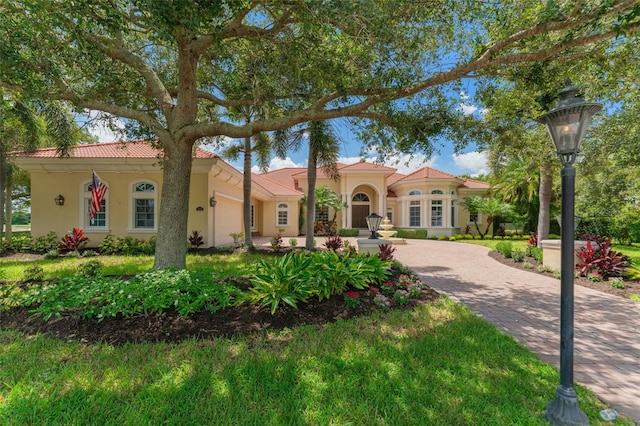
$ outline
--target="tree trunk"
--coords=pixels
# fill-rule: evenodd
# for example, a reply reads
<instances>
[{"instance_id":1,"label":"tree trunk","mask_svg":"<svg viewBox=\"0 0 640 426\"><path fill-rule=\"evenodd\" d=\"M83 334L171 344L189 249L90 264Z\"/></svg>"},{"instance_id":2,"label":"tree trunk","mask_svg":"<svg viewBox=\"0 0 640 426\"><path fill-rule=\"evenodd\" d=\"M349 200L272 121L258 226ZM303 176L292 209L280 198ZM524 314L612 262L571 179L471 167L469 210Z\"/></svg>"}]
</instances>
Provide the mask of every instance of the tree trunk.
<instances>
[{"instance_id":1,"label":"tree trunk","mask_svg":"<svg viewBox=\"0 0 640 426\"><path fill-rule=\"evenodd\" d=\"M540 168L539 206L538 226L537 230L538 238L538 246L541 246L541 241L549 238L550 214L550 205L553 189L552 184L553 186L552 167L548 164L542 164Z\"/></svg>"},{"instance_id":2,"label":"tree trunk","mask_svg":"<svg viewBox=\"0 0 640 426\"><path fill-rule=\"evenodd\" d=\"M314 240L315 210L315 192L317 173L317 154L314 149L310 145L309 149L307 173L308 175L308 186L306 212L306 241L305 246L307 250L311 250L315 249Z\"/></svg>"},{"instance_id":3,"label":"tree trunk","mask_svg":"<svg viewBox=\"0 0 640 426\"><path fill-rule=\"evenodd\" d=\"M5 193L7 176L7 151L6 146L3 139L0 139L0 243L3 239L4 235L5 212L5 200L9 197L5 197ZM0 137L2 137L2 129L0 129ZM7 229L11 226L8 222Z\"/></svg>"},{"instance_id":4,"label":"tree trunk","mask_svg":"<svg viewBox=\"0 0 640 426\"><path fill-rule=\"evenodd\" d=\"M12 193L13 181L11 173L7 173L6 184L6 214L5 214L7 226L6 227L5 236L7 241L11 241L12 237Z\"/></svg>"},{"instance_id":5,"label":"tree trunk","mask_svg":"<svg viewBox=\"0 0 640 426\"><path fill-rule=\"evenodd\" d=\"M163 169L163 182L159 210L157 241L155 256L154 269L174 267L181 269L186 267L187 239L188 235L187 227L190 185L192 165L192 153L193 141L182 140L176 141L161 141L164 150Z\"/></svg>"},{"instance_id":6,"label":"tree trunk","mask_svg":"<svg viewBox=\"0 0 640 426\"><path fill-rule=\"evenodd\" d=\"M245 246L248 248L253 248L253 244L251 232L251 192L252 188L251 169L252 156L251 139L250 137L246 137L244 141L244 153L243 176L243 216L245 239Z\"/></svg>"}]
</instances>

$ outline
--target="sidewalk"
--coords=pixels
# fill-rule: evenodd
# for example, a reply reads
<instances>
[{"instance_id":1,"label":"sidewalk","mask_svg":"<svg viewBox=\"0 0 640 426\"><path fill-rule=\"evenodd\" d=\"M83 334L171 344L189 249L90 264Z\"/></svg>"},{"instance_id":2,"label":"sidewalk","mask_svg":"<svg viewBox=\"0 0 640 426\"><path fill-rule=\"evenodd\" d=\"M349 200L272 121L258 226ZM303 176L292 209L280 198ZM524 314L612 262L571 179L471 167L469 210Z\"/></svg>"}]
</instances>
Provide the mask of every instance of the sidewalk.
<instances>
[{"instance_id":1,"label":"sidewalk","mask_svg":"<svg viewBox=\"0 0 640 426\"><path fill-rule=\"evenodd\" d=\"M425 240L410 240L407 245L396 245L396 258L414 270L425 283L441 293L465 305L484 319L527 346L545 362L559 366L560 280L503 265L488 256L488 248L470 244ZM574 381L588 387L602 400L613 408L640 424L640 304L579 286L575 286Z\"/></svg>"}]
</instances>

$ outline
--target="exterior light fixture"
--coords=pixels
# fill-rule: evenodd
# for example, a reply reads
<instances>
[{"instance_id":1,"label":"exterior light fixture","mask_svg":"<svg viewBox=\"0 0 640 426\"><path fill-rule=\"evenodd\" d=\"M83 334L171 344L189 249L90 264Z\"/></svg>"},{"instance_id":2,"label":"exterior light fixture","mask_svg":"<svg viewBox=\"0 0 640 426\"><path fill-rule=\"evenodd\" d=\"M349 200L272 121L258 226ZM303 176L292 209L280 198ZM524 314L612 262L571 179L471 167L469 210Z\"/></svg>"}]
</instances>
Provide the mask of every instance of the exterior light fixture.
<instances>
[{"instance_id":1,"label":"exterior light fixture","mask_svg":"<svg viewBox=\"0 0 640 426\"><path fill-rule=\"evenodd\" d=\"M58 196L54 198L54 201L57 206L63 206L65 202L65 199L63 195L59 194Z\"/></svg>"},{"instance_id":2,"label":"exterior light fixture","mask_svg":"<svg viewBox=\"0 0 640 426\"><path fill-rule=\"evenodd\" d=\"M367 239L378 239L377 232L380 226L383 219L383 217L375 213L372 213L366 217L367 226L370 232L371 232L371 236Z\"/></svg>"},{"instance_id":3,"label":"exterior light fixture","mask_svg":"<svg viewBox=\"0 0 640 426\"><path fill-rule=\"evenodd\" d=\"M566 86L559 94L559 102L552 110L537 119L538 123L545 124L550 136L555 144L557 153L563 165L561 172L562 185L561 234L561 287L560 338L560 386L557 387L555 399L546 405L546 419L556 425L588 425L588 420L585 414L580 410L577 395L573 387L573 363L574 347L573 343L574 325L574 253L575 169L573 165L580 150L580 144L593 115L601 109L602 105L595 103L589 103L577 95L579 89L571 84L567 79Z\"/></svg>"},{"instance_id":4,"label":"exterior light fixture","mask_svg":"<svg viewBox=\"0 0 640 426\"><path fill-rule=\"evenodd\" d=\"M215 196L211 196L209 200L209 204L210 206L215 208L217 204L217 200Z\"/></svg>"}]
</instances>

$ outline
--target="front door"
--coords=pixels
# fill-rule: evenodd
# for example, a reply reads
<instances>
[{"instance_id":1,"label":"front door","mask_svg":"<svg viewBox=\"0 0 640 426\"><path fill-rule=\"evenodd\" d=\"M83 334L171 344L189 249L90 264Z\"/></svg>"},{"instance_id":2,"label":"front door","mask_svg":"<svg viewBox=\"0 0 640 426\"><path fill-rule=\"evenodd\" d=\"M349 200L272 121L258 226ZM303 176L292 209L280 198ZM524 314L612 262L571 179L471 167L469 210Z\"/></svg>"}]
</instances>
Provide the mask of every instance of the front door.
<instances>
[{"instance_id":1,"label":"front door","mask_svg":"<svg viewBox=\"0 0 640 426\"><path fill-rule=\"evenodd\" d=\"M369 214L369 205L352 205L352 227L362 229L368 229L366 221L366 218Z\"/></svg>"}]
</instances>

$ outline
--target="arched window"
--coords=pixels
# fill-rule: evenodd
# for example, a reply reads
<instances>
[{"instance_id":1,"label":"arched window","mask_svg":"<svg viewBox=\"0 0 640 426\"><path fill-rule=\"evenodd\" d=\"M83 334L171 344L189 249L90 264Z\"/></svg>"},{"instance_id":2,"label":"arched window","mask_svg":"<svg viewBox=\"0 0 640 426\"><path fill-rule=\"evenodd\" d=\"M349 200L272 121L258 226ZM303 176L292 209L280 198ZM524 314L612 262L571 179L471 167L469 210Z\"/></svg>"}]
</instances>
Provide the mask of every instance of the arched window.
<instances>
[{"instance_id":1,"label":"arched window","mask_svg":"<svg viewBox=\"0 0 640 426\"><path fill-rule=\"evenodd\" d=\"M288 226L288 204L286 203L278 203L277 206L277 225L280 226Z\"/></svg>"},{"instance_id":2,"label":"arched window","mask_svg":"<svg viewBox=\"0 0 640 426\"><path fill-rule=\"evenodd\" d=\"M157 213L157 188L155 184L151 182L145 181L143 182L135 182L132 186L132 227L134 230L153 231L157 230L157 223L156 219Z\"/></svg>"},{"instance_id":3,"label":"arched window","mask_svg":"<svg viewBox=\"0 0 640 426\"><path fill-rule=\"evenodd\" d=\"M441 190L439 189L435 189L431 191L431 194L434 195L442 195L445 193Z\"/></svg>"},{"instance_id":4,"label":"arched window","mask_svg":"<svg viewBox=\"0 0 640 426\"><path fill-rule=\"evenodd\" d=\"M411 190L408 195L413 196L417 195L421 195L423 193L419 190Z\"/></svg>"},{"instance_id":5,"label":"arched window","mask_svg":"<svg viewBox=\"0 0 640 426\"><path fill-rule=\"evenodd\" d=\"M92 219L90 219L91 197L91 192L93 188L93 183L91 181L83 183L82 193L81 214L82 221L80 222L84 224L84 229L87 231L104 231L108 230L108 218L109 218L107 209L108 205L109 189L105 194L101 202L101 206L100 211L96 213ZM107 182L103 181L101 182L108 187Z\"/></svg>"},{"instance_id":6,"label":"arched window","mask_svg":"<svg viewBox=\"0 0 640 426\"><path fill-rule=\"evenodd\" d=\"M363 193L356 193L352 198L352 202L369 202L370 200L367 194Z\"/></svg>"}]
</instances>

